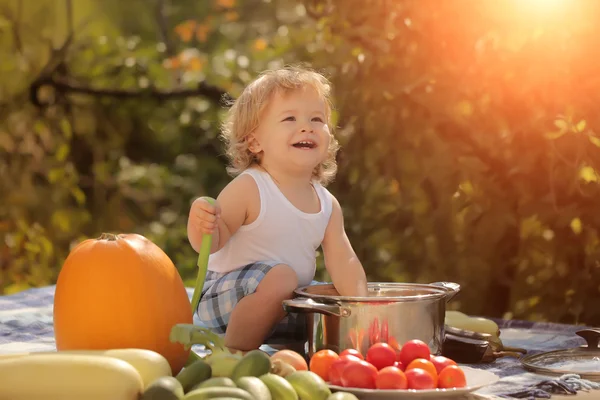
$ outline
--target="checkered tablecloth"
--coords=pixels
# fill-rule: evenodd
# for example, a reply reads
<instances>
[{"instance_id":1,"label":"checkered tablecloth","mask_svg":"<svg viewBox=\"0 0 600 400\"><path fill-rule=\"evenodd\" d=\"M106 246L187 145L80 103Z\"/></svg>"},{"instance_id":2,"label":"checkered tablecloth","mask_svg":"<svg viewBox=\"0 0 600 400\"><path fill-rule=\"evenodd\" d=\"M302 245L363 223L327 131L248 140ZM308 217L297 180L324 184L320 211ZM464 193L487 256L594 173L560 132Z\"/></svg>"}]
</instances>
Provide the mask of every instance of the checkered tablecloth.
<instances>
[{"instance_id":1,"label":"checkered tablecloth","mask_svg":"<svg viewBox=\"0 0 600 400\"><path fill-rule=\"evenodd\" d=\"M55 350L52 316L54 286L31 289L8 296L0 296L0 353L12 353ZM506 346L525 348L531 353L576 347L586 343L575 332L583 328L579 326L544 323L535 323L523 321L497 321L502 329L501 338ZM469 399L500 399L509 394L531 387L537 383L552 378L527 372L515 358L501 358L490 364L469 365L472 367L485 369L502 377L497 383L479 390L475 396L468 396ZM188 288L188 294L191 300L193 288ZM597 396L600 400L600 389Z\"/></svg>"}]
</instances>

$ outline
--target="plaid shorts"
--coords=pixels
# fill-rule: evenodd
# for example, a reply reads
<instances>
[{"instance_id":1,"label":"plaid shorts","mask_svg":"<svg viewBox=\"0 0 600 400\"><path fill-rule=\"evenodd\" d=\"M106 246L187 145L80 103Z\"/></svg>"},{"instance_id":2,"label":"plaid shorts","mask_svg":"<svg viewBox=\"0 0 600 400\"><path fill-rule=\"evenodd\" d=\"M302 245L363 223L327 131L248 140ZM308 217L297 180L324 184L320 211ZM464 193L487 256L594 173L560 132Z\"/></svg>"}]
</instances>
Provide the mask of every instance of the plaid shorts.
<instances>
[{"instance_id":1,"label":"plaid shorts","mask_svg":"<svg viewBox=\"0 0 600 400\"><path fill-rule=\"evenodd\" d=\"M241 268L225 273L220 273L208 270L197 311L198 316L202 324L217 334L221 335L225 334L231 313L236 305L243 297L254 293L257 287L268 271L279 263L265 263L261 262L247 265ZM263 343L270 344L284 344L291 341L301 341L306 340L305 315L295 313L288 313L271 332ZM319 283L313 280L312 284Z\"/></svg>"}]
</instances>

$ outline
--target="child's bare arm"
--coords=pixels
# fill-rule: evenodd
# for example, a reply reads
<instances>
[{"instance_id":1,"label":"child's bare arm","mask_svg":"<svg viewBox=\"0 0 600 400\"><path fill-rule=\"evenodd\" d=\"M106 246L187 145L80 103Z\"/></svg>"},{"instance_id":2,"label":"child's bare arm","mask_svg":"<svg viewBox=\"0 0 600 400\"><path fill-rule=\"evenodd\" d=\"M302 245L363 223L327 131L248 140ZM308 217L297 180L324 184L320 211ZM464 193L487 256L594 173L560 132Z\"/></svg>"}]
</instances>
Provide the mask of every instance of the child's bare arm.
<instances>
[{"instance_id":1,"label":"child's bare arm","mask_svg":"<svg viewBox=\"0 0 600 400\"><path fill-rule=\"evenodd\" d=\"M367 296L367 279L363 268L351 245L344 228L343 216L340 204L334 196L332 214L327 228L325 234L322 246L326 268L338 293L343 296Z\"/></svg>"},{"instance_id":2,"label":"child's bare arm","mask_svg":"<svg viewBox=\"0 0 600 400\"><path fill-rule=\"evenodd\" d=\"M216 199L214 207L211 207L205 203L201 205L203 198L196 199L192 205L188 222L188 238L194 250L198 252L201 246L203 233L212 233L212 240L211 253L220 250L245 221L247 216L248 205L251 197L250 194L257 191L255 184L252 177L243 175L231 181L221 192ZM211 221L214 227L212 231L208 228L206 222L202 227L197 221L195 214L202 212L201 208L210 210L206 219Z\"/></svg>"}]
</instances>

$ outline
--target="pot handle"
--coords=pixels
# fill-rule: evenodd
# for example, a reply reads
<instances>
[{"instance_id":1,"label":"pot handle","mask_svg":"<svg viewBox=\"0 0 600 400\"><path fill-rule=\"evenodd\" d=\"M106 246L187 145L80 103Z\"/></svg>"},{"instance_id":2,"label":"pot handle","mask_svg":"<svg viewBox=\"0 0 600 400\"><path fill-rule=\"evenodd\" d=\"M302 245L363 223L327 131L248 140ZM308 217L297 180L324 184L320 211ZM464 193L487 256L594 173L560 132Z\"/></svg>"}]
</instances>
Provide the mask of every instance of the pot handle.
<instances>
[{"instance_id":1,"label":"pot handle","mask_svg":"<svg viewBox=\"0 0 600 400\"><path fill-rule=\"evenodd\" d=\"M437 282L431 283L431 285L438 286L448 289L449 291L447 295L446 300L447 302L457 295L461 288L459 284L458 283L442 281L441 282Z\"/></svg>"},{"instance_id":2,"label":"pot handle","mask_svg":"<svg viewBox=\"0 0 600 400\"><path fill-rule=\"evenodd\" d=\"M296 298L285 300L282 303L284 310L288 312L303 313L318 313L331 316L344 317L350 316L351 312L349 308L336 305L332 305L316 302L309 298Z\"/></svg>"}]
</instances>

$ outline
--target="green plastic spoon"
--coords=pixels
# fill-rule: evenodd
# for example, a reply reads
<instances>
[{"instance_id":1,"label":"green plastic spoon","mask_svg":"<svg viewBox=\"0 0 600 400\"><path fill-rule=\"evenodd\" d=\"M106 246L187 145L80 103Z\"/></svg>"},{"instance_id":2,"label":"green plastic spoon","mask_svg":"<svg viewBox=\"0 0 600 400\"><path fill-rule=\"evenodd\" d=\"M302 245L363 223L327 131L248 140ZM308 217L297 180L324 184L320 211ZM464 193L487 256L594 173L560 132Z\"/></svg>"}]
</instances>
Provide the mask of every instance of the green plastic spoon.
<instances>
[{"instance_id":1,"label":"green plastic spoon","mask_svg":"<svg viewBox=\"0 0 600 400\"><path fill-rule=\"evenodd\" d=\"M197 264L198 268L199 268L195 288L193 293L191 307L192 305L192 311L195 315L198 306L205 281L209 256L212 243L212 234L203 234L202 241ZM208 197L204 197L209 203L214 205L215 201L213 198Z\"/></svg>"}]
</instances>

